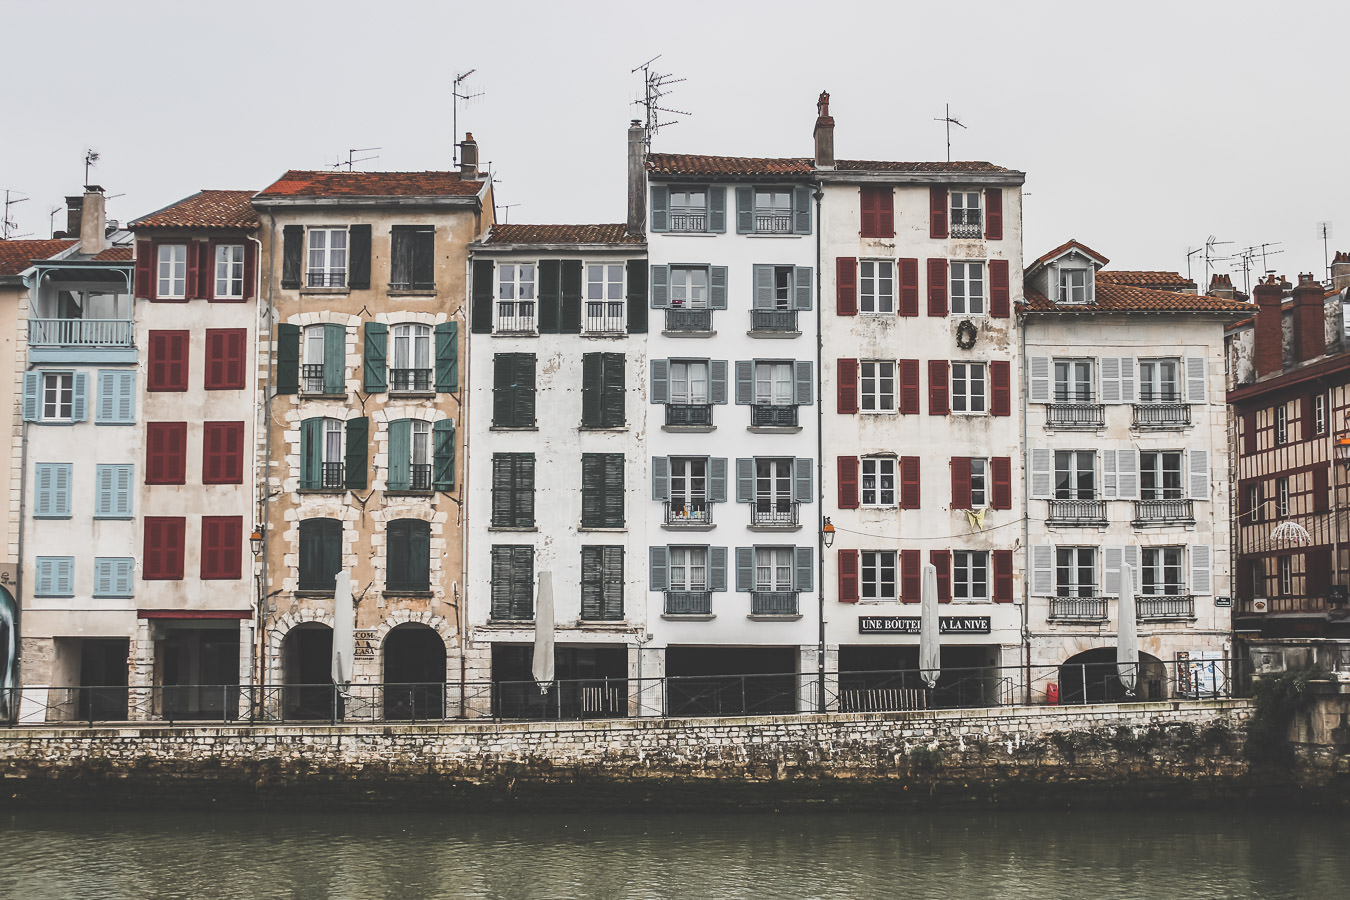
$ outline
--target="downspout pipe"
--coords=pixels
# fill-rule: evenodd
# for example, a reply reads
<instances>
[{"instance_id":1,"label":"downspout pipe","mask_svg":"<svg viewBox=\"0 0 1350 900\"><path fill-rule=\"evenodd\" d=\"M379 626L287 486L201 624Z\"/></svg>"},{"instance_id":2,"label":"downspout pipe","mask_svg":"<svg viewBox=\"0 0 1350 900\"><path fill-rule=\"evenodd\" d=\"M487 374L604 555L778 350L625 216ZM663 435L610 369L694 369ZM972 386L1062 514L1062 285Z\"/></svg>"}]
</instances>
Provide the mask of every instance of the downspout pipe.
<instances>
[{"instance_id":1,"label":"downspout pipe","mask_svg":"<svg viewBox=\"0 0 1350 900\"><path fill-rule=\"evenodd\" d=\"M11 723L17 722L23 689L22 656L22 623L25 600L24 587L24 556L26 515L26 489L28 481L27 466L30 423L21 417L21 439L18 518L17 525L17 557L15 561L15 582L13 639L15 654L10 663L11 671L17 675L16 683L7 700L7 716ZM28 292L28 319L31 320L41 282L41 271L36 271L33 276L23 278ZM25 346L25 372L31 367L27 362L27 349Z\"/></svg>"},{"instance_id":2,"label":"downspout pipe","mask_svg":"<svg viewBox=\"0 0 1350 900\"><path fill-rule=\"evenodd\" d=\"M276 355L273 351L276 314L274 291L274 270L276 239L275 214L267 212L269 238L267 270L267 376L263 389L261 425L264 429L265 439L263 471L257 480L262 494L261 530L263 538L261 554L261 579L255 614L255 685L260 691L266 684L267 663L266 654L266 607L270 584L269 552L270 548L270 477L272 453L272 414L271 405L274 398L274 371ZM258 255L261 259L261 242L256 238L251 238L258 246ZM255 277L261 280L262 267L257 265ZM262 296L259 290L254 296Z\"/></svg>"},{"instance_id":3,"label":"downspout pipe","mask_svg":"<svg viewBox=\"0 0 1350 900\"><path fill-rule=\"evenodd\" d=\"M818 565L817 583L818 621L817 712L826 713L825 680L826 637L825 624L825 551L823 523L825 497L824 486L823 426L824 422L823 389L823 319L821 283L822 279L822 220L823 182L817 181L814 186L816 238L815 259L816 364L817 462L816 488L820 521L817 525Z\"/></svg>"},{"instance_id":4,"label":"downspout pipe","mask_svg":"<svg viewBox=\"0 0 1350 900\"><path fill-rule=\"evenodd\" d=\"M1030 585L1032 576L1029 539L1030 533L1029 498L1030 494L1029 469L1027 465L1029 374L1027 358L1027 321L1023 316L1014 318L1014 322L1019 322L1019 339L1023 380L1022 387L1021 446L1020 450L1024 476L1022 521L1023 527L1024 570L1022 616L1022 637L1025 664L1024 681L1024 705L1031 705L1031 685L1032 673L1031 650L1031 637L1029 621Z\"/></svg>"}]
</instances>

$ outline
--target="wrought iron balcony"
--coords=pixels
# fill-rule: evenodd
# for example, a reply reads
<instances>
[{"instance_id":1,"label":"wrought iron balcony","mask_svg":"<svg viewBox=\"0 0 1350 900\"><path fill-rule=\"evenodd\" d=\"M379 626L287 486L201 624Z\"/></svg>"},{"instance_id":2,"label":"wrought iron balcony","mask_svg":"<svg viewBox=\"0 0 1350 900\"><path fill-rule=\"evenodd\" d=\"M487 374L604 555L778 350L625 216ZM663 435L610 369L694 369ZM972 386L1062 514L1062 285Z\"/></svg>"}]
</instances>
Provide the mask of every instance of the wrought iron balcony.
<instances>
[{"instance_id":1,"label":"wrought iron balcony","mask_svg":"<svg viewBox=\"0 0 1350 900\"><path fill-rule=\"evenodd\" d=\"M707 308L672 308L666 310L665 321L665 330L669 332L684 333L692 333L707 332L712 330L712 310Z\"/></svg>"},{"instance_id":2,"label":"wrought iron balcony","mask_svg":"<svg viewBox=\"0 0 1350 900\"><path fill-rule=\"evenodd\" d=\"M1194 524L1193 501L1185 499L1158 499L1156 500L1134 500L1134 518L1132 524L1137 525L1180 524Z\"/></svg>"},{"instance_id":3,"label":"wrought iron balcony","mask_svg":"<svg viewBox=\"0 0 1350 900\"><path fill-rule=\"evenodd\" d=\"M664 524L670 526L709 526L713 524L712 515L712 504L702 498L677 498L666 501L665 510Z\"/></svg>"},{"instance_id":4,"label":"wrought iron balcony","mask_svg":"<svg viewBox=\"0 0 1350 900\"><path fill-rule=\"evenodd\" d=\"M707 220L706 213L702 210L693 211L680 209L671 209L669 221L671 232L696 233L706 232Z\"/></svg>"},{"instance_id":5,"label":"wrought iron balcony","mask_svg":"<svg viewBox=\"0 0 1350 900\"><path fill-rule=\"evenodd\" d=\"M697 404L686 404L672 403L666 405L666 418L665 425L670 426L712 426L712 405L707 403Z\"/></svg>"},{"instance_id":6,"label":"wrought iron balcony","mask_svg":"<svg viewBox=\"0 0 1350 900\"><path fill-rule=\"evenodd\" d=\"M432 468L431 464L425 463L414 463L410 465L410 489L416 491L426 491L431 490L432 483L431 478Z\"/></svg>"},{"instance_id":7,"label":"wrought iron balcony","mask_svg":"<svg viewBox=\"0 0 1350 900\"><path fill-rule=\"evenodd\" d=\"M313 288L338 288L346 286L346 270L312 270L307 273L307 286Z\"/></svg>"},{"instance_id":8,"label":"wrought iron balcony","mask_svg":"<svg viewBox=\"0 0 1350 900\"><path fill-rule=\"evenodd\" d=\"M754 590L752 594L752 615L798 615L798 594L794 591L776 591Z\"/></svg>"},{"instance_id":9,"label":"wrought iron balcony","mask_svg":"<svg viewBox=\"0 0 1350 900\"><path fill-rule=\"evenodd\" d=\"M394 368L390 370L389 387L391 391L403 391L426 392L433 390L433 370L429 368Z\"/></svg>"},{"instance_id":10,"label":"wrought iron balcony","mask_svg":"<svg viewBox=\"0 0 1350 900\"><path fill-rule=\"evenodd\" d=\"M949 233L951 238L977 239L983 237L983 230L980 210L953 210L949 227Z\"/></svg>"},{"instance_id":11,"label":"wrought iron balcony","mask_svg":"<svg viewBox=\"0 0 1350 900\"><path fill-rule=\"evenodd\" d=\"M668 590L665 595L665 615L711 615L711 592L704 590Z\"/></svg>"},{"instance_id":12,"label":"wrought iron balcony","mask_svg":"<svg viewBox=\"0 0 1350 900\"><path fill-rule=\"evenodd\" d=\"M752 317L752 330L758 332L783 333L794 333L798 331L796 310L784 310L752 309L751 313Z\"/></svg>"},{"instance_id":13,"label":"wrought iron balcony","mask_svg":"<svg viewBox=\"0 0 1350 900\"><path fill-rule=\"evenodd\" d=\"M788 214L762 212L757 210L754 217L755 225L755 233L788 234L792 233L792 216Z\"/></svg>"},{"instance_id":14,"label":"wrought iron balcony","mask_svg":"<svg viewBox=\"0 0 1350 900\"><path fill-rule=\"evenodd\" d=\"M329 490L338 490L345 489L344 462L323 462L321 472L321 488Z\"/></svg>"},{"instance_id":15,"label":"wrought iron balcony","mask_svg":"<svg viewBox=\"0 0 1350 900\"><path fill-rule=\"evenodd\" d=\"M586 316L584 324L585 332L591 334L622 334L625 330L624 301L612 301L587 301L586 308Z\"/></svg>"},{"instance_id":16,"label":"wrought iron balcony","mask_svg":"<svg viewBox=\"0 0 1350 900\"><path fill-rule=\"evenodd\" d=\"M536 308L534 301L498 301L498 317L495 332L500 333L535 333L537 329Z\"/></svg>"},{"instance_id":17,"label":"wrought iron balcony","mask_svg":"<svg viewBox=\"0 0 1350 900\"><path fill-rule=\"evenodd\" d=\"M752 405L752 426L759 427L796 427L798 422L798 407L794 405L786 405L757 403Z\"/></svg>"},{"instance_id":18,"label":"wrought iron balcony","mask_svg":"<svg viewBox=\"0 0 1350 900\"><path fill-rule=\"evenodd\" d=\"M320 364L305 364L301 366L301 389L304 394L325 394L324 365Z\"/></svg>"},{"instance_id":19,"label":"wrought iron balcony","mask_svg":"<svg viewBox=\"0 0 1350 900\"><path fill-rule=\"evenodd\" d=\"M799 524L798 518L800 503L796 501L779 500L775 501L765 500L756 500L751 506L751 524L759 526L795 526Z\"/></svg>"},{"instance_id":20,"label":"wrought iron balcony","mask_svg":"<svg viewBox=\"0 0 1350 900\"><path fill-rule=\"evenodd\" d=\"M1173 428L1191 425L1190 405L1176 402L1149 402L1133 404L1133 426L1144 428Z\"/></svg>"},{"instance_id":21,"label":"wrought iron balcony","mask_svg":"<svg viewBox=\"0 0 1350 900\"><path fill-rule=\"evenodd\" d=\"M1073 428L1096 428L1103 427L1105 423L1105 408L1103 404L1071 402L1055 402L1046 406L1047 424L1054 427Z\"/></svg>"},{"instance_id":22,"label":"wrought iron balcony","mask_svg":"<svg viewBox=\"0 0 1350 900\"><path fill-rule=\"evenodd\" d=\"M1108 524L1107 506L1104 500L1050 499L1047 523L1054 524L1091 526Z\"/></svg>"},{"instance_id":23,"label":"wrought iron balcony","mask_svg":"<svg viewBox=\"0 0 1350 900\"><path fill-rule=\"evenodd\" d=\"M1140 620L1160 619L1165 620L1180 620L1195 618L1194 598L1189 595L1137 595L1136 600L1136 618Z\"/></svg>"},{"instance_id":24,"label":"wrought iron balcony","mask_svg":"<svg viewBox=\"0 0 1350 900\"><path fill-rule=\"evenodd\" d=\"M32 318L29 321L28 342L31 347L84 347L88 348L107 347L134 347L134 328L131 320L106 319Z\"/></svg>"},{"instance_id":25,"label":"wrought iron balcony","mask_svg":"<svg viewBox=\"0 0 1350 900\"><path fill-rule=\"evenodd\" d=\"M1061 621L1100 622L1107 620L1108 602L1105 597L1094 596L1080 597L1069 596L1065 597L1051 597L1049 619Z\"/></svg>"}]
</instances>

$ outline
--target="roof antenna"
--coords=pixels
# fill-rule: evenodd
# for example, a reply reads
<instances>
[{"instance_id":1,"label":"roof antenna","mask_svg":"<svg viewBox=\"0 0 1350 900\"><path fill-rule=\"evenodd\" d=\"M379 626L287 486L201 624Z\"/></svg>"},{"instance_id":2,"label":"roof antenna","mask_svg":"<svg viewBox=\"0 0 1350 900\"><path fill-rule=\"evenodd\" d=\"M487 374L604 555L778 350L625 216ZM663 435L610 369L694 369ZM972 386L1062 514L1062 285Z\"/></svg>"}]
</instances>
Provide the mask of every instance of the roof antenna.
<instances>
[{"instance_id":1,"label":"roof antenna","mask_svg":"<svg viewBox=\"0 0 1350 900\"><path fill-rule=\"evenodd\" d=\"M1214 262L1231 259L1231 256L1222 256L1218 255L1214 252L1214 248L1220 245L1225 245L1233 243L1232 241L1220 241L1213 235L1209 235L1204 245L1204 261L1205 267L1204 282L1207 286L1211 281L1211 270Z\"/></svg>"},{"instance_id":2,"label":"roof antenna","mask_svg":"<svg viewBox=\"0 0 1350 900\"><path fill-rule=\"evenodd\" d=\"M945 111L944 117L935 117L933 121L941 121L946 123L946 136L947 162L951 163L951 126L954 124L963 129L968 128L961 121L955 118L950 115L950 105L945 103L944 107Z\"/></svg>"},{"instance_id":3,"label":"roof antenna","mask_svg":"<svg viewBox=\"0 0 1350 900\"><path fill-rule=\"evenodd\" d=\"M365 157L356 158L354 154L381 150L383 147L372 147L368 148L352 148L348 150L348 159L344 162L339 160L328 166L335 169L345 166L349 172L353 171L355 164L377 159L379 158L377 154Z\"/></svg>"},{"instance_id":4,"label":"roof antenna","mask_svg":"<svg viewBox=\"0 0 1350 900\"><path fill-rule=\"evenodd\" d=\"M452 88L452 166L458 168L458 149L459 145L457 119L459 104L461 100L468 100L483 96L485 92L481 91L474 93L462 93L461 88L464 81L470 76L475 73L477 69L471 69L455 77Z\"/></svg>"},{"instance_id":5,"label":"roof antenna","mask_svg":"<svg viewBox=\"0 0 1350 900\"><path fill-rule=\"evenodd\" d=\"M100 155L98 151L92 148L88 148L85 154L84 160L85 172L83 183L87 186L90 182L90 169L100 160Z\"/></svg>"},{"instance_id":6,"label":"roof antenna","mask_svg":"<svg viewBox=\"0 0 1350 900\"><path fill-rule=\"evenodd\" d=\"M0 235L5 241L17 236L12 233L17 227L17 223L11 218L10 211L12 205L28 201L29 197L12 197L12 190L6 189L3 212L3 217L0 221Z\"/></svg>"},{"instance_id":7,"label":"roof antenna","mask_svg":"<svg viewBox=\"0 0 1350 900\"><path fill-rule=\"evenodd\" d=\"M514 207L521 205L521 203L512 203L508 204L501 204L497 207L505 212L503 224L509 224L509 210Z\"/></svg>"},{"instance_id":8,"label":"roof antenna","mask_svg":"<svg viewBox=\"0 0 1350 900\"><path fill-rule=\"evenodd\" d=\"M1328 248L1328 241L1332 234L1332 223L1328 221L1317 222L1318 235L1322 240L1324 247L1324 267L1327 273L1327 279L1331 278Z\"/></svg>"},{"instance_id":9,"label":"roof antenna","mask_svg":"<svg viewBox=\"0 0 1350 900\"><path fill-rule=\"evenodd\" d=\"M1260 254L1262 258L1262 269L1265 269L1267 263L1266 256L1285 252L1281 250L1269 250L1265 248L1277 246L1280 242L1249 246L1237 251L1232 258L1238 260L1243 270L1244 288L1244 293L1250 293L1250 272L1256 256Z\"/></svg>"},{"instance_id":10,"label":"roof antenna","mask_svg":"<svg viewBox=\"0 0 1350 900\"><path fill-rule=\"evenodd\" d=\"M672 74L652 72L650 65L662 56L659 55L632 69L630 73L643 72L644 93L642 98L633 102L644 107L646 120L645 137L646 149L650 151L653 136L662 126L676 124L678 120L661 121L660 114L664 113L680 116L692 115L691 112L667 108L660 105L661 98L671 93L669 86L684 82L686 78L674 78Z\"/></svg>"}]
</instances>

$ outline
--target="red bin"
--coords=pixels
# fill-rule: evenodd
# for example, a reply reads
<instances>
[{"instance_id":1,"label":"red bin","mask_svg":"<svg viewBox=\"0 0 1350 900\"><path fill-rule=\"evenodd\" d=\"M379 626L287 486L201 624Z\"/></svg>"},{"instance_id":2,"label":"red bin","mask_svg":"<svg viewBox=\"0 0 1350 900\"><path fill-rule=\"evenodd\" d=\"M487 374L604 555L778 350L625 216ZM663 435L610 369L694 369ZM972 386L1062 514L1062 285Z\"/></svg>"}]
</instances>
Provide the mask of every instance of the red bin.
<instances>
[{"instance_id":1,"label":"red bin","mask_svg":"<svg viewBox=\"0 0 1350 900\"><path fill-rule=\"evenodd\" d=\"M1046 694L1046 701L1048 705L1059 705L1059 688L1057 683L1051 683L1047 685Z\"/></svg>"}]
</instances>

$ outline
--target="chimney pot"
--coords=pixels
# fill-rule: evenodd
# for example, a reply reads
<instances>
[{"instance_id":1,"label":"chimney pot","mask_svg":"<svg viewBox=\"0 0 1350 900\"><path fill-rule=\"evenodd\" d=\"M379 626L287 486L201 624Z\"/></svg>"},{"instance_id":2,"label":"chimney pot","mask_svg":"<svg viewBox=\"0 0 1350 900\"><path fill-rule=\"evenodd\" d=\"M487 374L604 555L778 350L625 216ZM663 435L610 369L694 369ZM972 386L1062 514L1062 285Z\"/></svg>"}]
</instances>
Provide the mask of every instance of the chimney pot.
<instances>
[{"instance_id":1,"label":"chimney pot","mask_svg":"<svg viewBox=\"0 0 1350 900\"><path fill-rule=\"evenodd\" d=\"M1311 273L1300 273L1298 286L1294 290L1293 330L1294 363L1317 359L1326 353L1325 327L1324 288Z\"/></svg>"},{"instance_id":2,"label":"chimney pot","mask_svg":"<svg viewBox=\"0 0 1350 900\"><path fill-rule=\"evenodd\" d=\"M645 235L646 221L646 148L647 132L640 120L632 119L628 131L628 199L627 234L632 237L641 237Z\"/></svg>"},{"instance_id":3,"label":"chimney pot","mask_svg":"<svg viewBox=\"0 0 1350 900\"><path fill-rule=\"evenodd\" d=\"M465 180L470 180L478 178L478 148L471 132L466 132L465 140L460 145L460 177Z\"/></svg>"},{"instance_id":4,"label":"chimney pot","mask_svg":"<svg viewBox=\"0 0 1350 900\"><path fill-rule=\"evenodd\" d=\"M818 99L818 115L813 133L815 145L814 164L817 169L833 169L835 165L834 134L834 120L829 113L829 104L830 96L828 92L822 91Z\"/></svg>"},{"instance_id":5,"label":"chimney pot","mask_svg":"<svg viewBox=\"0 0 1350 900\"><path fill-rule=\"evenodd\" d=\"M1350 286L1350 253L1338 250L1331 264L1331 275L1333 288L1337 290L1344 290Z\"/></svg>"},{"instance_id":6,"label":"chimney pot","mask_svg":"<svg viewBox=\"0 0 1350 900\"><path fill-rule=\"evenodd\" d=\"M1252 292L1257 305L1254 333L1254 362L1258 377L1279 373L1283 367L1283 338L1282 315L1283 280L1271 275L1259 280Z\"/></svg>"},{"instance_id":7,"label":"chimney pot","mask_svg":"<svg viewBox=\"0 0 1350 900\"><path fill-rule=\"evenodd\" d=\"M108 248L106 226L106 202L102 187L95 185L89 185L83 197L79 233L81 243L80 250L81 254L93 256Z\"/></svg>"}]
</instances>

